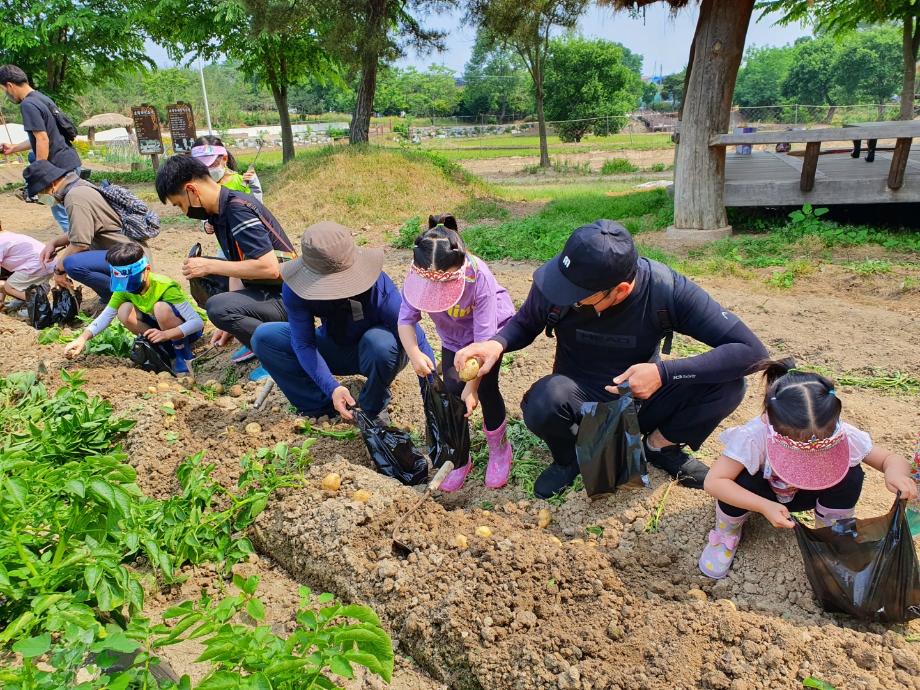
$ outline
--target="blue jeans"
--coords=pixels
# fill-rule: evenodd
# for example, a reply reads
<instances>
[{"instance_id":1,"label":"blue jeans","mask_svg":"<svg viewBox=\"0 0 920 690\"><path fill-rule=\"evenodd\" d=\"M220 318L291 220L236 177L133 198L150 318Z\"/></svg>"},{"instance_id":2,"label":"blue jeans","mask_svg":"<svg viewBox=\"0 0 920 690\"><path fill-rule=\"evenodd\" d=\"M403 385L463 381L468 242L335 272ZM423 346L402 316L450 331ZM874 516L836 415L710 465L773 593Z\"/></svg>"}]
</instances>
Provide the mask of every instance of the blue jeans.
<instances>
[{"instance_id":1,"label":"blue jeans","mask_svg":"<svg viewBox=\"0 0 920 690\"><path fill-rule=\"evenodd\" d=\"M57 223L65 234L69 232L69 218L63 204L55 204L51 206L51 213ZM30 151L28 155L28 160L31 165L36 159L34 151ZM81 167L77 167L74 171L78 176L81 171Z\"/></svg>"},{"instance_id":2,"label":"blue jeans","mask_svg":"<svg viewBox=\"0 0 920 690\"><path fill-rule=\"evenodd\" d=\"M391 397L389 387L396 376L408 363L408 359L399 341L391 331L378 327L367 330L357 344L349 346L340 345L319 331L316 335L317 349L334 375L364 375L367 379L357 401L363 411L373 418L385 409ZM291 403L304 415L316 417L335 413L331 400L302 368L291 344L290 325L285 322L273 322L260 325L251 338L251 346L261 363ZM420 347L434 360L429 344L420 342Z\"/></svg>"},{"instance_id":3,"label":"blue jeans","mask_svg":"<svg viewBox=\"0 0 920 690\"><path fill-rule=\"evenodd\" d=\"M107 252L103 250L87 250L67 256L63 262L63 269L70 278L91 288L99 297L102 303L106 305L111 297L110 284L110 266L105 259Z\"/></svg>"},{"instance_id":4,"label":"blue jeans","mask_svg":"<svg viewBox=\"0 0 920 690\"><path fill-rule=\"evenodd\" d=\"M52 215L57 222L61 229L65 234L69 232L69 219L65 207L61 204L55 204L50 207Z\"/></svg>"}]
</instances>

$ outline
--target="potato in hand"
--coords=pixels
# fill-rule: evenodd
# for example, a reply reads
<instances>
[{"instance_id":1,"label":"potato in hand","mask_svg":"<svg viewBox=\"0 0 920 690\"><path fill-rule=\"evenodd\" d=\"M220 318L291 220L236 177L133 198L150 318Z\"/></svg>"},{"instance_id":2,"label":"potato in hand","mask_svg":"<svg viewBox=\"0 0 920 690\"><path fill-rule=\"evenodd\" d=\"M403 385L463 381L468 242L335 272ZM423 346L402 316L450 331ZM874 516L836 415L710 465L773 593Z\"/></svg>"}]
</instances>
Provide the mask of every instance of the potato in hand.
<instances>
[{"instance_id":1,"label":"potato in hand","mask_svg":"<svg viewBox=\"0 0 920 690\"><path fill-rule=\"evenodd\" d=\"M474 357L470 357L466 362L458 375L461 381L468 382L474 380L478 375L480 367L480 363L478 359Z\"/></svg>"}]
</instances>

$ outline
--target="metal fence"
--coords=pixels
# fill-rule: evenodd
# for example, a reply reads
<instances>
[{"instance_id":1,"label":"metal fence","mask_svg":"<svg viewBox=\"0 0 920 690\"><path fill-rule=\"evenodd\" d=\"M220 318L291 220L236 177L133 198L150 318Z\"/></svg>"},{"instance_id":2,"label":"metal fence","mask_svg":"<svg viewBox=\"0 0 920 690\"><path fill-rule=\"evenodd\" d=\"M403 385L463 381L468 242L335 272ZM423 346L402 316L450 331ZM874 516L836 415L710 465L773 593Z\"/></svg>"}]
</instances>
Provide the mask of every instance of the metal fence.
<instances>
[{"instance_id":1,"label":"metal fence","mask_svg":"<svg viewBox=\"0 0 920 690\"><path fill-rule=\"evenodd\" d=\"M883 103L881 104L819 105L789 104L783 105L751 106L735 106L733 110L732 125L737 126L751 125L760 128L768 128L772 125L798 128L803 127L827 127L860 122L895 120L899 119L900 111L900 103Z\"/></svg>"}]
</instances>

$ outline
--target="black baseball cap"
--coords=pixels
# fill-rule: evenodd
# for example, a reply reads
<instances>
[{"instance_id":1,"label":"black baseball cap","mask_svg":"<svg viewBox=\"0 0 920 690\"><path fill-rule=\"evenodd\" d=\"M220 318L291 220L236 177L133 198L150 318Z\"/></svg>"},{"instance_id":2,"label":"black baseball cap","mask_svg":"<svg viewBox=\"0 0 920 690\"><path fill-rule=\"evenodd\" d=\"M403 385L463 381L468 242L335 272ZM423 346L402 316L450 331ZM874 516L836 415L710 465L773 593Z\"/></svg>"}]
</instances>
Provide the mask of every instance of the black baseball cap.
<instances>
[{"instance_id":1,"label":"black baseball cap","mask_svg":"<svg viewBox=\"0 0 920 690\"><path fill-rule=\"evenodd\" d=\"M633 239L627 229L619 222L602 219L576 229L568 239L561 253L551 259L534 272L532 280L550 303L558 305L568 305L576 303L597 292L608 290L623 282L631 282L636 276L639 257Z\"/></svg>"}]
</instances>

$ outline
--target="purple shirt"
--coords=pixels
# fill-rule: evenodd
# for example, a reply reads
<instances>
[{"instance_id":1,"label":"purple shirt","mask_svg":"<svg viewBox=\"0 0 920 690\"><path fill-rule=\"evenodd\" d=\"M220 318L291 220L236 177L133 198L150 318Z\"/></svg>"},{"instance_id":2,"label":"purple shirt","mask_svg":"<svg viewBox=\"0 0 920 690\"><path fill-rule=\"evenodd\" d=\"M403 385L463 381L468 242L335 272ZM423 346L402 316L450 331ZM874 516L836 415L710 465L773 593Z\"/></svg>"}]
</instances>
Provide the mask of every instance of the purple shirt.
<instances>
[{"instance_id":1,"label":"purple shirt","mask_svg":"<svg viewBox=\"0 0 920 690\"><path fill-rule=\"evenodd\" d=\"M429 314L435 326L444 348L455 352L474 342L482 342L491 339L505 323L513 316L515 309L507 290L498 283L485 263L472 255L468 255L465 279L465 287L458 303L446 311ZM398 325L416 325L421 319L421 312L410 305L403 297L398 320Z\"/></svg>"}]
</instances>

